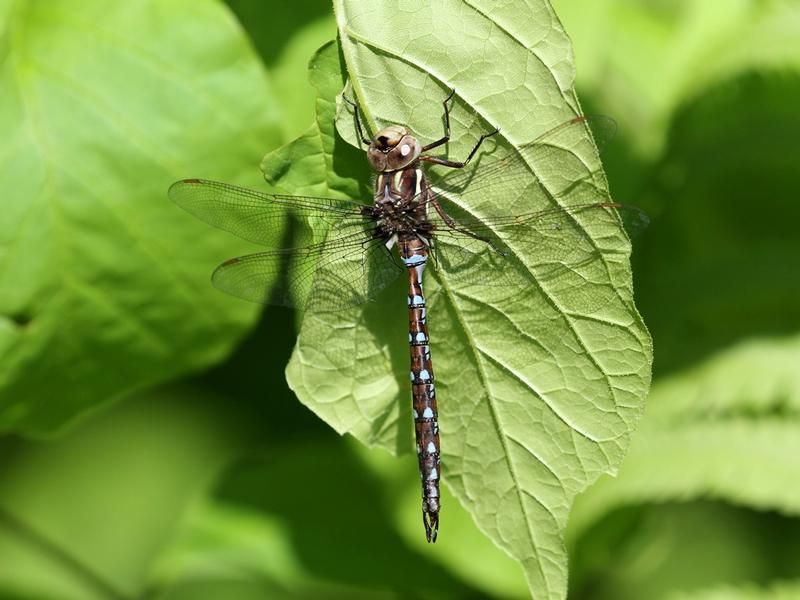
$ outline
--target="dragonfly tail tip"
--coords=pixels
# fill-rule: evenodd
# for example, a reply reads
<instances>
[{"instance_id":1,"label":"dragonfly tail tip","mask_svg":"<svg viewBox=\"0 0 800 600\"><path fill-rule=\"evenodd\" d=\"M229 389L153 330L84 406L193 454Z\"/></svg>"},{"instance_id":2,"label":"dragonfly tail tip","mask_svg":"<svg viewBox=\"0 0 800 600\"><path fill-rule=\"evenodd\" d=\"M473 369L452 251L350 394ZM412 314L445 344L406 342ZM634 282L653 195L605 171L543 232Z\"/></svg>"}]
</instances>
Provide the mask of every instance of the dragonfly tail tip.
<instances>
[{"instance_id":1,"label":"dragonfly tail tip","mask_svg":"<svg viewBox=\"0 0 800 600\"><path fill-rule=\"evenodd\" d=\"M423 510L423 521L425 528L427 543L435 543L438 536L438 531L439 517L438 512L427 511Z\"/></svg>"}]
</instances>

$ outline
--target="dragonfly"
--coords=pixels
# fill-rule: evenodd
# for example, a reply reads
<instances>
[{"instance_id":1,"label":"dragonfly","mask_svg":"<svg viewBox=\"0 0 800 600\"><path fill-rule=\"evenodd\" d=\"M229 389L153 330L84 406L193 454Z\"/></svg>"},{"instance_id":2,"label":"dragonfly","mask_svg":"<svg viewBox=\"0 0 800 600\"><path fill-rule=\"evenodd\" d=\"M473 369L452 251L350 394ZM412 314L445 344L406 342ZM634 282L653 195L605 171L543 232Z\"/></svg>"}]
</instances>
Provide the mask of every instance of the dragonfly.
<instances>
[{"instance_id":1,"label":"dragonfly","mask_svg":"<svg viewBox=\"0 0 800 600\"><path fill-rule=\"evenodd\" d=\"M428 543L435 542L439 531L441 456L437 401L423 274L429 261L449 286L482 287L520 294L546 281L570 287L570 294L584 311L596 310L603 300L581 285L580 264L602 259L603 252L585 227L602 236L620 236L625 222L647 222L639 209L607 201L600 173L587 169L567 148L578 139L589 140L589 128L598 147L613 135L616 126L611 118L576 116L496 159L491 151L478 153L486 140L500 133L498 129L482 134L464 160L453 160L427 153L450 142L450 111L454 88L443 102L444 136L424 145L407 126L391 124L368 138L362 127L357 103L342 96L353 108L355 128L375 174L373 198L368 203L329 197L307 197L263 192L205 179L186 179L172 184L168 196L178 205L206 222L271 249L227 260L213 272L212 283L221 290L250 301L327 312L340 311L373 300L404 271L407 278L408 339L410 350L410 381L416 448L422 487L422 519ZM553 188L566 161L579 168L579 176ZM438 167L447 174L427 174L429 169Z\"/></svg>"}]
</instances>

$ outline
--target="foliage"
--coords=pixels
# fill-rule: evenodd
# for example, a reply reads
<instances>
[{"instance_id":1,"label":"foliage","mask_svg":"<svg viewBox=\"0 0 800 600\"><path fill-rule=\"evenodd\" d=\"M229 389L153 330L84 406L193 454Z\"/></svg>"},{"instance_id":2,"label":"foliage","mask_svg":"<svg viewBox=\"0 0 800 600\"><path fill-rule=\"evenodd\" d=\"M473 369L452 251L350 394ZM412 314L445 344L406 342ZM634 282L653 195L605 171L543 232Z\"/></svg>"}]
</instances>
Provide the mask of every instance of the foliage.
<instances>
[{"instance_id":1,"label":"foliage","mask_svg":"<svg viewBox=\"0 0 800 600\"><path fill-rule=\"evenodd\" d=\"M365 197L369 180L349 113L337 98L348 72L370 127L391 121L407 122L426 140L441 135L440 102L450 81L459 91L447 154L458 157L490 125L500 125L506 137L496 150L512 149L579 108L572 92L573 60L565 29L575 43L578 91L586 110L616 116L621 133L603 152L613 198L645 207L653 223L633 245L635 299L656 343L655 381L648 407L616 479L606 475L579 498L569 518L570 598L695 600L781 599L797 597L800 545L798 447L798 295L797 178L800 10L792 0L553 2L556 15L540 8L530 29L521 15L542 2L506 3L510 13L475 2L412 3L384 14L383 4L335 3L342 47L320 45L336 36L337 25L326 3L168 2L121 3L0 1L0 179L5 199L0 228L0 411L0 473L0 598L529 598L523 569L538 597L563 597L565 574L559 534L573 495L620 460L637 412L597 414L597 405L562 405L593 426L614 424L604 445L571 446L569 429L555 428L540 409L519 432L481 421L467 428L460 421L488 397L514 421L532 390L486 369L527 352L516 331L505 331L499 339L480 329L485 300L452 293L446 280L430 281L435 347L452 496L445 490L442 535L435 547L426 545L420 530L415 458L407 453L410 429L401 288L387 291L385 310L365 310L335 333L323 317L270 308L264 313L217 292L206 281L216 263L252 248L181 213L164 198L171 180L198 175L259 187L259 160L269 184L296 193ZM482 530L518 558L532 552L518 509L503 507L504 523L492 525L497 480L512 499L526 489L549 504L556 516L531 530L541 556L519 564L489 541ZM510 431L564 472L550 484L520 456L494 455L531 479L516 487L477 450L476 438L498 444ZM284 372L301 400L338 430L400 457L337 436L288 391ZM517 89L513 66L537 73ZM310 340L331 338L327 354ZM152 386L183 375L179 385ZM484 365L484 381L468 379ZM507 73L497 66L516 55Z\"/></svg>"},{"instance_id":2,"label":"foliage","mask_svg":"<svg viewBox=\"0 0 800 600\"><path fill-rule=\"evenodd\" d=\"M204 275L219 257L246 247L189 219L175 218L175 209L163 201L163 189L172 181L199 171L213 177L246 182L248 165L256 161L265 144L278 143L277 118L261 65L227 12L216 3L175 2L167 6L151 3L136 9L89 0L78 2L6 2L4 20L1 121L3 166L0 181L4 194L4 217L0 225L2 276L0 347L0 430L46 434L100 403L222 359L257 316L252 307L231 303L207 287Z\"/></svg>"},{"instance_id":3,"label":"foliage","mask_svg":"<svg viewBox=\"0 0 800 600\"><path fill-rule=\"evenodd\" d=\"M433 270L434 281L426 283L438 386L445 481L486 534L522 564L533 594L542 597L562 597L566 588L566 557L561 538L572 498L603 472L612 472L624 452L649 380L650 340L633 306L627 267L628 240L616 238L598 224L580 223L596 248L602 248L603 258L573 268L568 277L547 277L548 248L544 234L532 246L515 245L512 259L530 270L524 296ZM509 12L467 12L458 30L436 27L441 6L408 14L394 14L393 3L342 3L335 5L342 53L355 98L371 131L393 122L412 123L423 140L441 136L441 101L456 88L451 119L463 131L446 147L450 156L465 156L481 134L500 126L502 149L512 152L541 133L581 113L571 88L568 47L554 19L542 25L542 31L508 32ZM404 363L403 285L389 289L382 303L357 308L346 314L305 314L287 377L299 398L340 432L348 432L364 442L402 453L410 452L410 391ZM530 166L553 194L599 169L595 149L576 136L559 141L564 151ZM553 206L531 192L515 204L508 189L496 189L462 197L475 213L509 215ZM335 48L329 47L311 63L312 74L337 63ZM562 100L524 115L517 106L534 105L536 93ZM318 114L318 128L333 138L330 102ZM341 113L337 128L355 144L353 119ZM584 202L608 200L602 182L580 198ZM279 170L287 180L307 176L302 162L297 168ZM542 14L519 4L515 10L533 24ZM470 63L466 57L489 55L489 49L498 50L497 59ZM551 37L532 50L528 40L545 36ZM396 307L397 318L386 319L386 306ZM519 83L523 77L538 83L533 90ZM482 83L497 76L491 88Z\"/></svg>"},{"instance_id":4,"label":"foliage","mask_svg":"<svg viewBox=\"0 0 800 600\"><path fill-rule=\"evenodd\" d=\"M575 551L572 583L576 597L611 598L669 597L668 590L685 590L686 598L786 597L793 584L767 585L772 580L799 578L796 561L782 559L796 552L797 468L795 462L800 389L796 375L798 324L798 239L791 224L796 213L797 171L789 157L796 153L800 121L792 108L799 90L797 46L780 42L798 30L800 15L796 2L678 2L668 6L597 4L591 25L596 32L618 27L620 43L596 52L603 36L576 37L579 72L584 75L586 94L605 107L632 115L621 127L630 147L605 161L617 197L639 197L654 219L645 240L636 248L634 269L637 303L654 335L657 350L656 377L645 418L616 481L603 480L578 501L571 519L570 541ZM685 503L686 516L706 514L704 521L655 534L648 524L665 517L676 503ZM555 3L567 26L587 27L587 21L568 2ZM614 545L614 565L580 550L597 544ZM648 564L633 557L655 552L662 558ZM751 508L730 514L721 502ZM757 584L735 591L736 585L749 577ZM703 568L677 558L694 554ZM731 517L710 527L708 521L717 514ZM712 512L700 499L718 499ZM599 571L607 575L599 586L595 577Z\"/></svg>"}]
</instances>

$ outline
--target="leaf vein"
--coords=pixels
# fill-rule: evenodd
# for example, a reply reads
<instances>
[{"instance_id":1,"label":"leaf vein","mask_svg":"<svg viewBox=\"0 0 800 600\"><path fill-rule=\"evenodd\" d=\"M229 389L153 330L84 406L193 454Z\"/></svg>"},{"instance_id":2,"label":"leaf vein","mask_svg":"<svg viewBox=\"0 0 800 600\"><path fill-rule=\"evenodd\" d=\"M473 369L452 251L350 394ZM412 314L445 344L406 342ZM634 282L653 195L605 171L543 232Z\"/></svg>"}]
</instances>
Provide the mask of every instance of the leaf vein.
<instances>
[{"instance_id":1,"label":"leaf vein","mask_svg":"<svg viewBox=\"0 0 800 600\"><path fill-rule=\"evenodd\" d=\"M600 440L596 439L586 432L582 430L572 423L563 415L555 409L542 393L529 382L520 374L511 367L502 362L498 359L479 346L476 346L480 353L490 361L510 375L526 388L530 389L533 394L546 405L557 418L565 425L589 441L599 445Z\"/></svg>"},{"instance_id":2,"label":"leaf vein","mask_svg":"<svg viewBox=\"0 0 800 600\"><path fill-rule=\"evenodd\" d=\"M440 287L444 292L455 314L468 341L468 346L473 354L485 394L489 410L497 436L503 449L505 459L516 493L517 498L526 526L526 532L532 546L538 557L543 555L535 537L530 517L526 508L522 495L518 476L515 469L504 434L500 416L493 400L488 381L488 377L481 360L479 350L475 344L472 335L458 306L454 299L454 295L445 280L440 280ZM548 590L552 589L540 561L534 560L541 576L544 585Z\"/></svg>"}]
</instances>

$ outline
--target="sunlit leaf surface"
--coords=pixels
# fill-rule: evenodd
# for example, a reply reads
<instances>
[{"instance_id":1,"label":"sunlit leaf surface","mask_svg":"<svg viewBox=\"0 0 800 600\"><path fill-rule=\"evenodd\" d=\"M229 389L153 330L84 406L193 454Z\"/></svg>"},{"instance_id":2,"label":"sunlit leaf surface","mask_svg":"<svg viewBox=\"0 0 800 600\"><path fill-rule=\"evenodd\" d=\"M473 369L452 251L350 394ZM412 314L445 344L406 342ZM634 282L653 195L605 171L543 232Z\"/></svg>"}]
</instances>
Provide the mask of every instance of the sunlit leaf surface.
<instances>
[{"instance_id":1,"label":"sunlit leaf surface","mask_svg":"<svg viewBox=\"0 0 800 600\"><path fill-rule=\"evenodd\" d=\"M633 304L626 235L586 218L572 224L596 250L568 275L547 278L536 266L552 255L537 253L535 243L514 249L514 258L527 268L529 283L521 293L449 279L432 269L428 277L429 317L441 421L444 479L486 534L523 564L534 597L562 598L566 589L566 557L561 537L573 497L602 473L613 472L623 455L649 383L650 340ZM494 147L497 153L511 152L581 112L573 91L571 47L554 14L544 2L493 4L436 3L434 7L408 6L398 12L394 3L336 3L342 53L355 97L363 109L368 129L394 122L407 124L424 140L438 139L442 134L441 101L456 87L452 142L442 150L452 158L463 158L481 134L499 126L502 132ZM407 371L405 291L402 284L387 291L382 301L342 314L306 314L295 353L287 371L290 384L304 402L339 431L351 433L364 442L402 452L411 450L410 392ZM480 202L484 214L513 214L570 202L559 193L575 179L591 182L594 201L608 200L597 154L586 131L577 131L541 164L529 165L552 195L510 200L500 189L486 189ZM341 110L337 131L355 142L352 116ZM447 535L445 505L442 535Z\"/></svg>"},{"instance_id":2,"label":"sunlit leaf surface","mask_svg":"<svg viewBox=\"0 0 800 600\"><path fill-rule=\"evenodd\" d=\"M722 353L688 371L665 378L653 387L648 414L616 479L604 478L580 499L575 508L570 524L570 536L579 537L595 520L621 506L705 498L719 499L761 510L775 510L788 515L800 515L800 472L795 459L800 453L800 425L796 416L800 407L800 381L796 366L800 360L800 341L796 338L778 341L751 341Z\"/></svg>"},{"instance_id":3,"label":"sunlit leaf surface","mask_svg":"<svg viewBox=\"0 0 800 600\"><path fill-rule=\"evenodd\" d=\"M280 141L262 68L230 14L214 1L119 3L82 1L12 2L0 16L0 132L0 188L3 198L0 243L0 430L50 431L98 403L220 359L254 319L256 307L232 302L209 286L208 275L217 262L246 248L244 244L185 215L166 199L166 189L175 179L199 175L253 184L258 181L257 163L265 147Z\"/></svg>"}]
</instances>

